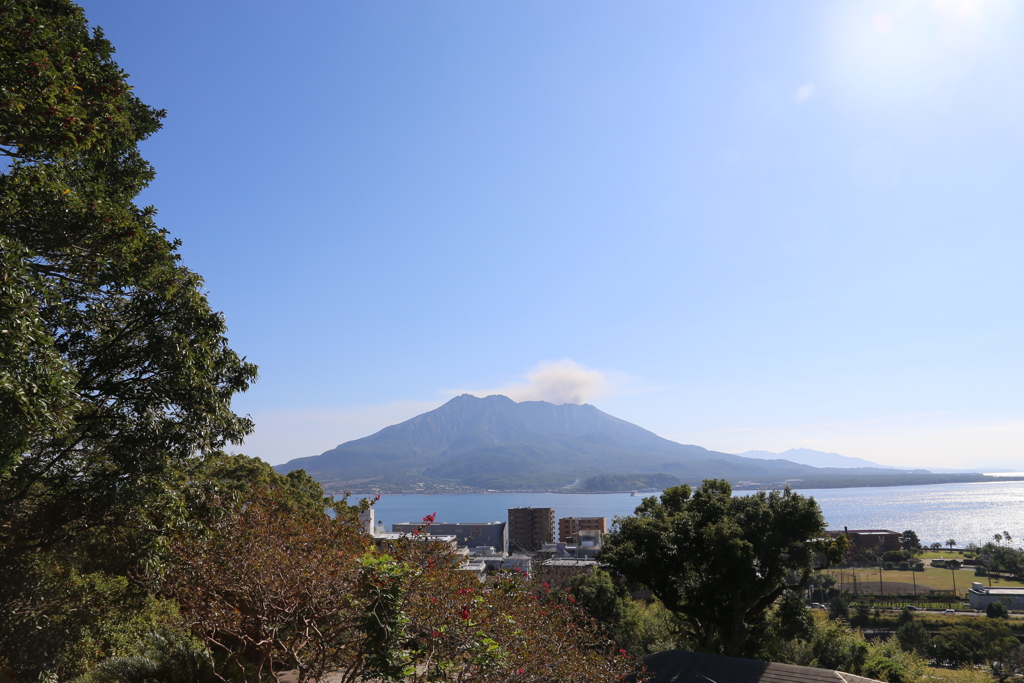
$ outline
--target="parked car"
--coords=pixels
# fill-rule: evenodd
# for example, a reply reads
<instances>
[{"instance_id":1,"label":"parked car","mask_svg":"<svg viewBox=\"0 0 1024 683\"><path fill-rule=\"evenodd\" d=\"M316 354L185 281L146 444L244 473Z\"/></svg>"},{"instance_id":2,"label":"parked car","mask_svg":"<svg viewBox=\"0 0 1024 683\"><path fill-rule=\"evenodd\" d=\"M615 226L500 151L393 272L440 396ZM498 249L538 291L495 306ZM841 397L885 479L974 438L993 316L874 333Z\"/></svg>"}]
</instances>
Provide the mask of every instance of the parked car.
<instances>
[{"instance_id":1,"label":"parked car","mask_svg":"<svg viewBox=\"0 0 1024 683\"><path fill-rule=\"evenodd\" d=\"M948 609L946 609L942 612L945 614L955 614L956 612L954 609L950 608Z\"/></svg>"},{"instance_id":2,"label":"parked car","mask_svg":"<svg viewBox=\"0 0 1024 683\"><path fill-rule=\"evenodd\" d=\"M909 604L904 607L907 609L913 611L918 611L920 608L915 605L911 605Z\"/></svg>"}]
</instances>

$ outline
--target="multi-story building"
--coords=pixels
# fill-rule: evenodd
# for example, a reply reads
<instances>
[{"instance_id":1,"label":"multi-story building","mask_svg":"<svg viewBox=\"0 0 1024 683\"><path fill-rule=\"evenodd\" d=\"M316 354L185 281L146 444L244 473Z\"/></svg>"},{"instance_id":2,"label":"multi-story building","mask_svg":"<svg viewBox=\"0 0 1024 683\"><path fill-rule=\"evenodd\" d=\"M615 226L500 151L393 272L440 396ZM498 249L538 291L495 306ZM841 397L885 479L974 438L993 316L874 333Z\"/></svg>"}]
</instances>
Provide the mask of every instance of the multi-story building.
<instances>
[{"instance_id":1,"label":"multi-story building","mask_svg":"<svg viewBox=\"0 0 1024 683\"><path fill-rule=\"evenodd\" d=\"M540 550L545 543L553 543L555 539L555 513L554 508L542 508L520 507L508 509L509 547L510 552L535 552Z\"/></svg>"},{"instance_id":2,"label":"multi-story building","mask_svg":"<svg viewBox=\"0 0 1024 683\"><path fill-rule=\"evenodd\" d=\"M483 523L455 523L437 522L430 524L427 528L427 532L431 534L454 535L459 546L466 547L491 546L502 552L506 549L508 541L507 526L505 522L498 521ZM423 523L392 523L392 532L411 533L423 525Z\"/></svg>"},{"instance_id":3,"label":"multi-story building","mask_svg":"<svg viewBox=\"0 0 1024 683\"><path fill-rule=\"evenodd\" d=\"M558 519L558 532L560 542L576 545L578 541L577 536L580 531L598 531L602 536L607 533L607 521L605 517L567 517Z\"/></svg>"}]
</instances>

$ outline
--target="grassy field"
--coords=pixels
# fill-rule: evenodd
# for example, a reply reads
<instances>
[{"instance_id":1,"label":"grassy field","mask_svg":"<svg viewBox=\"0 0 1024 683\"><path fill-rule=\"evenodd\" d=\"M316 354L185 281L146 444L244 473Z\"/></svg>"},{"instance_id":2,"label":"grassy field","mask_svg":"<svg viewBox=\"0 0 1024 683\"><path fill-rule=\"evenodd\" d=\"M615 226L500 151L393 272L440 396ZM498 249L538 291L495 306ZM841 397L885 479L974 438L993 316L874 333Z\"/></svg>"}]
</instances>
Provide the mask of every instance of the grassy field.
<instances>
[{"instance_id":1,"label":"grassy field","mask_svg":"<svg viewBox=\"0 0 1024 683\"><path fill-rule=\"evenodd\" d=\"M920 559L954 559L963 560L963 551L956 551L952 552L948 549L935 551L927 550L916 556Z\"/></svg>"},{"instance_id":2,"label":"grassy field","mask_svg":"<svg viewBox=\"0 0 1024 683\"><path fill-rule=\"evenodd\" d=\"M923 572L916 572L893 570L881 572L882 593L913 593L915 579L918 593L925 593L929 590L939 590L950 591L954 590L954 581L953 572L949 570L926 567ZM856 574L857 593L879 593L879 569L834 569L829 571L837 580L836 588L840 587L839 583L841 579L843 590L854 592L854 574ZM974 581L978 581L988 586L988 577L975 577L973 569L962 569L955 572L956 593L963 596ZM1021 582L992 578L992 587L1024 587Z\"/></svg>"}]
</instances>

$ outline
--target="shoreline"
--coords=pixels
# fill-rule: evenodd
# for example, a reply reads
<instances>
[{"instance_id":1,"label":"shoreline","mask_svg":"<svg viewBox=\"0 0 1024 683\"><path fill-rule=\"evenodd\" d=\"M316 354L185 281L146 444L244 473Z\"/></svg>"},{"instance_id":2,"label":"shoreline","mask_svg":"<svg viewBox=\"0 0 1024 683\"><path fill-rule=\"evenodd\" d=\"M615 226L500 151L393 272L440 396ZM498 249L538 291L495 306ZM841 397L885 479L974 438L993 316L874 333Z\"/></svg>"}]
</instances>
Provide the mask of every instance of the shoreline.
<instances>
[{"instance_id":1,"label":"shoreline","mask_svg":"<svg viewBox=\"0 0 1024 683\"><path fill-rule=\"evenodd\" d=\"M780 482L740 482L731 485L734 491L783 490L787 486L795 491L801 490L877 488L975 483L990 483L1024 481L1024 475L933 475L937 480L919 480L919 475L914 477L915 481L890 480L887 476L884 481L791 480ZM454 490L449 487L412 488L397 487L393 489L385 486L361 490L350 490L342 486L322 484L327 495L337 496L347 493L352 496L384 494L389 495L470 495L493 494L563 494L567 495L616 494L638 493L638 497L658 493L663 489L585 490L574 490L565 488L533 489L479 489L467 487ZM683 482L695 486L700 485L690 482Z\"/></svg>"}]
</instances>

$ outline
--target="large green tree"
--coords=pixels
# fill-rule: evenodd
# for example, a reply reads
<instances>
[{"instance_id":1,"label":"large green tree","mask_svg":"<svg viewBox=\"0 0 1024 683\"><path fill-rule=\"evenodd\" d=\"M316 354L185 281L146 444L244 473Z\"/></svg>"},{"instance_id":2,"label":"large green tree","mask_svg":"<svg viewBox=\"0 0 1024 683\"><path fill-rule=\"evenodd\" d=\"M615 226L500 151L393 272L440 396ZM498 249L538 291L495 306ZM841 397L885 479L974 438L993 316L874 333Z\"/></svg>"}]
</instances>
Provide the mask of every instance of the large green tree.
<instances>
[{"instance_id":1,"label":"large green tree","mask_svg":"<svg viewBox=\"0 0 1024 683\"><path fill-rule=\"evenodd\" d=\"M20 679L72 679L102 655L131 647L131 640L160 619L165 608L128 579L155 557L168 532L189 515L189 491L196 490L195 454L211 452L251 432L251 421L230 411L231 396L255 381L256 369L228 348L223 317L209 308L200 277L181 265L176 242L154 222L154 208L136 206L135 199L155 174L138 152L138 143L160 129L163 114L138 100L100 31L89 28L81 8L66 0L0 0L0 593L0 673ZM294 488L308 489L307 482L296 480Z\"/></svg>"},{"instance_id":2,"label":"large green tree","mask_svg":"<svg viewBox=\"0 0 1024 683\"><path fill-rule=\"evenodd\" d=\"M0 425L0 563L75 539L88 529L144 526L162 500L172 509L168 475L191 456L237 442L251 430L251 422L230 410L230 398L254 381L257 369L228 348L223 317L208 306L201 278L180 264L176 241L154 223L154 208L137 206L134 199L155 175L136 145L159 129L163 114L137 99L99 29L89 29L82 9L68 0L0 0L0 180Z\"/></svg>"},{"instance_id":3,"label":"large green tree","mask_svg":"<svg viewBox=\"0 0 1024 683\"><path fill-rule=\"evenodd\" d=\"M917 551L922 549L922 545L917 534L914 530L905 530L900 536L900 541L902 549L908 551Z\"/></svg>"},{"instance_id":4,"label":"large green tree","mask_svg":"<svg viewBox=\"0 0 1024 683\"><path fill-rule=\"evenodd\" d=\"M618 519L599 559L634 583L649 587L668 609L683 618L695 647L736 656L743 653L749 637L751 624L788 589L800 588L810 578L817 545L813 541L821 536L825 525L817 502L788 490L733 497L730 485L723 480L707 480L695 491L686 485L666 489L659 498L647 497L630 517Z\"/></svg>"}]
</instances>

